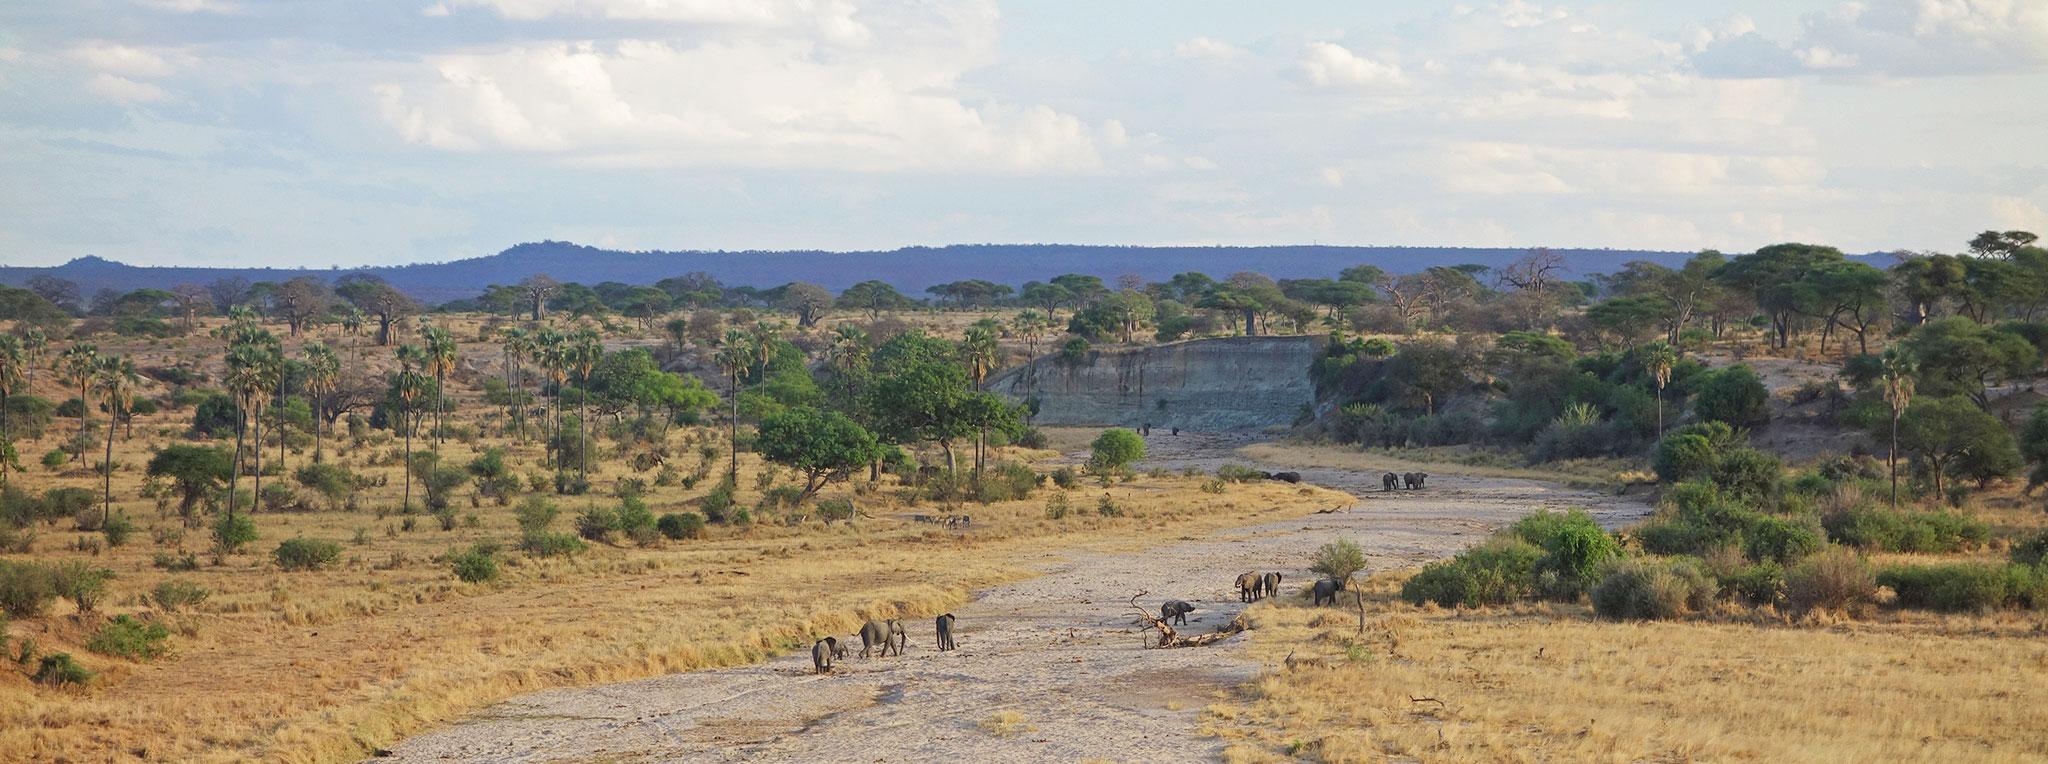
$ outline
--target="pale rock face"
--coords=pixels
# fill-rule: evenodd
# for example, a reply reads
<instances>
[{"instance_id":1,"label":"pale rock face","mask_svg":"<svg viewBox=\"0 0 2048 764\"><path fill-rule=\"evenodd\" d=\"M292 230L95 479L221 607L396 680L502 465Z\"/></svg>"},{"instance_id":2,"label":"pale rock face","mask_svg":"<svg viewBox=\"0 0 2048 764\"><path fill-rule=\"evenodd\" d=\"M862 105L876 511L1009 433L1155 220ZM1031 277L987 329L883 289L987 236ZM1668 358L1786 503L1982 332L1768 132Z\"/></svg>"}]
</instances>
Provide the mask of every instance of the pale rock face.
<instances>
[{"instance_id":1,"label":"pale rock face","mask_svg":"<svg viewBox=\"0 0 2048 764\"><path fill-rule=\"evenodd\" d=\"M1194 340L1147 348L1090 352L1080 363L1068 366L1057 355L1042 357L992 378L986 388L1018 401L1037 398L1039 409L1035 425L1108 425L1134 427L1149 422L1155 431L1174 427L1194 431L1250 430L1292 424L1315 399L1308 371L1324 340L1318 337L1241 337Z\"/></svg>"}]
</instances>

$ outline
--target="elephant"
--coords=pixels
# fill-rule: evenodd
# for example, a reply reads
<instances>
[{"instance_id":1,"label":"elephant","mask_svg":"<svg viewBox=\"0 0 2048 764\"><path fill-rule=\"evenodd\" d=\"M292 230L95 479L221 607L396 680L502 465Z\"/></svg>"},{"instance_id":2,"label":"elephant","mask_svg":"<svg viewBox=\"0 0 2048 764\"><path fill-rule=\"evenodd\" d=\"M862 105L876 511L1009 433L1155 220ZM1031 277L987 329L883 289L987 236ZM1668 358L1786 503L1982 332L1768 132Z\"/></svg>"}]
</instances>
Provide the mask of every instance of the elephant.
<instances>
[{"instance_id":1,"label":"elephant","mask_svg":"<svg viewBox=\"0 0 2048 764\"><path fill-rule=\"evenodd\" d=\"M1262 588L1264 596L1269 597L1278 596L1279 588L1283 578L1282 574L1277 572L1269 572L1264 575L1262 582Z\"/></svg>"},{"instance_id":2,"label":"elephant","mask_svg":"<svg viewBox=\"0 0 2048 764\"><path fill-rule=\"evenodd\" d=\"M936 619L936 632L937 650L942 651L948 651L956 649L953 634L953 627L956 619L952 613L940 615Z\"/></svg>"},{"instance_id":3,"label":"elephant","mask_svg":"<svg viewBox=\"0 0 2048 764\"><path fill-rule=\"evenodd\" d=\"M1186 614L1193 612L1196 608L1188 602L1177 600L1171 600L1161 605L1161 620L1185 625L1187 623Z\"/></svg>"},{"instance_id":4,"label":"elephant","mask_svg":"<svg viewBox=\"0 0 2048 764\"><path fill-rule=\"evenodd\" d=\"M907 633L900 620L890 618L887 622L887 639L884 644L883 656L886 657L892 645L896 656L902 657L904 648L907 644Z\"/></svg>"},{"instance_id":5,"label":"elephant","mask_svg":"<svg viewBox=\"0 0 2048 764\"><path fill-rule=\"evenodd\" d=\"M1312 588L1312 603L1317 606L1335 603L1336 594L1344 590L1344 582L1335 579L1325 578L1317 581Z\"/></svg>"},{"instance_id":6,"label":"elephant","mask_svg":"<svg viewBox=\"0 0 2048 764\"><path fill-rule=\"evenodd\" d=\"M885 658L888 654L889 642L889 633L886 626L882 622L871 620L862 626L860 632L863 648L861 655L865 659L873 657L872 652L877 645L881 646L882 654Z\"/></svg>"},{"instance_id":7,"label":"elephant","mask_svg":"<svg viewBox=\"0 0 2048 764\"><path fill-rule=\"evenodd\" d=\"M1412 472L1403 474L1403 479L1405 484L1408 489L1419 489L1423 488L1424 482L1428 476L1428 473L1418 472Z\"/></svg>"},{"instance_id":8,"label":"elephant","mask_svg":"<svg viewBox=\"0 0 2048 764\"><path fill-rule=\"evenodd\" d=\"M1395 491L1399 485L1400 477L1391 471L1382 475L1383 487L1383 491Z\"/></svg>"},{"instance_id":9,"label":"elephant","mask_svg":"<svg viewBox=\"0 0 2048 764\"><path fill-rule=\"evenodd\" d=\"M1259 575L1255 572L1246 572L1237 577L1236 584L1240 594L1241 602L1252 602L1259 598L1261 591L1261 581Z\"/></svg>"},{"instance_id":10,"label":"elephant","mask_svg":"<svg viewBox=\"0 0 2048 764\"><path fill-rule=\"evenodd\" d=\"M837 659L844 657L845 649L839 645L836 637L827 637L815 642L812 653L815 668L818 673L826 673L831 671Z\"/></svg>"}]
</instances>

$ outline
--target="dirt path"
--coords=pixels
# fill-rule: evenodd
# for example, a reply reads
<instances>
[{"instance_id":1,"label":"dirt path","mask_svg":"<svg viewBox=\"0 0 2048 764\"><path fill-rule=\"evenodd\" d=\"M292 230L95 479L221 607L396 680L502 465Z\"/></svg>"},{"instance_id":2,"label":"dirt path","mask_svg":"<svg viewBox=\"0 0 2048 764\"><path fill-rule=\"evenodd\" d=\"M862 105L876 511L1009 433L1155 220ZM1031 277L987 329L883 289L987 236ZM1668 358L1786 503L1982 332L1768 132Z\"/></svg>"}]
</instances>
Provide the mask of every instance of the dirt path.
<instances>
[{"instance_id":1,"label":"dirt path","mask_svg":"<svg viewBox=\"0 0 2048 764\"><path fill-rule=\"evenodd\" d=\"M856 654L831 675L812 675L808 652L741 668L678 674L636 682L543 692L507 701L447 728L406 740L387 761L886 761L890 760L1051 761L1215 758L1221 746L1194 734L1199 710L1226 688L1252 679L1258 668L1231 646L1174 650L1142 649L1150 633L1135 626L1126 599L1146 590L1139 603L1155 610L1164 598L1186 599L1199 606L1183 633L1199 633L1229 621L1241 608L1231 584L1243 570L1281 571L1289 593L1311 579L1303 567L1313 548L1341 535L1360 542L1376 570L1403 567L1454 553L1500 526L1538 508L1585 507L1612 526L1646 514L1642 502L1519 480L1435 474L1424 491L1381 493L1378 474L1316 468L1302 471L1307 480L1354 493L1360 503L1338 512L1229 530L1198 538L1166 539L1146 554L1047 553L1040 565L1046 575L989 590L958 614L957 651L937 653L930 621L907 623L912 638L907 657L863 660ZM1229 460L1246 438L1154 435L1151 466L1214 468Z\"/></svg>"}]
</instances>

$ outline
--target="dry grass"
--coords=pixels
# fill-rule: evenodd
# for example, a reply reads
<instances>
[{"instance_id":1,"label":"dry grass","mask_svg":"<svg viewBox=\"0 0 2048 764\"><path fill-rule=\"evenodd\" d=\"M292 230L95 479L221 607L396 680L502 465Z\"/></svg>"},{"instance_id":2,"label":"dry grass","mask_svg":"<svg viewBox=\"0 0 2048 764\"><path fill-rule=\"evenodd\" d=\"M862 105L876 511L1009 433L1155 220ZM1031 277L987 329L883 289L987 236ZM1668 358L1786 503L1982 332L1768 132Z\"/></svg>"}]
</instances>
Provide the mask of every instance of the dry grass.
<instances>
[{"instance_id":1,"label":"dry grass","mask_svg":"<svg viewBox=\"0 0 2048 764\"><path fill-rule=\"evenodd\" d=\"M2048 646L2040 638L2048 623L2038 614L1964 618L1905 617L1879 622L1787 622L1731 614L1695 621L1620 624L1595 620L1584 607L1538 605L1475 612L1410 607L1394 598L1399 577L1380 576L1367 586L1365 630L1361 633L1356 609L1310 609L1291 602L1257 608L1250 650L1268 670L1237 699L1208 708L1205 729L1230 740L1229 761L1281 761L1297 756L1332 762L1388 760L1594 761L1760 760L1773 761L2021 761L2048 758Z\"/></svg>"}]
</instances>

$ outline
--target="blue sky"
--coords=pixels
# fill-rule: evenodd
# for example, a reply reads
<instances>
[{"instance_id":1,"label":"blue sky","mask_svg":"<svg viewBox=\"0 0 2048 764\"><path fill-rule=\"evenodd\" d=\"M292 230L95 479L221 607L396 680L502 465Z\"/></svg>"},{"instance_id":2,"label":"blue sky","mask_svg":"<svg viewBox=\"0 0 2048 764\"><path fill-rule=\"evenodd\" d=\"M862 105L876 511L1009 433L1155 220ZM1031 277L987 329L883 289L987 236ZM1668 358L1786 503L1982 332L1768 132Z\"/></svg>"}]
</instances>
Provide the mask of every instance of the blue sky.
<instances>
[{"instance_id":1,"label":"blue sky","mask_svg":"<svg viewBox=\"0 0 2048 764\"><path fill-rule=\"evenodd\" d=\"M1188 244L1323 243L1749 250L1776 241L1816 241L1854 250L1955 250L1978 229L2048 228L2048 0L1873 0L1845 2L1466 3L1164 0L85 0L0 5L0 263L52 264L89 254L143 264L346 265L442 260L488 254L520 241L560 239L632 249L860 248L990 241Z\"/></svg>"}]
</instances>

